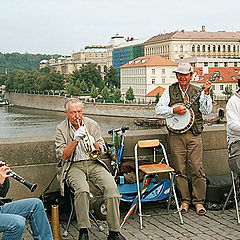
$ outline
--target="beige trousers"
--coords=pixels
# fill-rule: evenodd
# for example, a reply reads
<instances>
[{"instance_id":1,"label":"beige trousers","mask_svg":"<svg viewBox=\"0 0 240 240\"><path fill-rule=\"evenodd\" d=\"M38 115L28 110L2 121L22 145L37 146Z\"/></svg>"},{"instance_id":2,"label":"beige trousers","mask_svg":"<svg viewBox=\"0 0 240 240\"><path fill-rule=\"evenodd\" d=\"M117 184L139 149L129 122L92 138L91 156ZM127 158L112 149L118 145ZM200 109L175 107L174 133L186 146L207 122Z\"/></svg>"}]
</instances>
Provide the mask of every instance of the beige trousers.
<instances>
[{"instance_id":1,"label":"beige trousers","mask_svg":"<svg viewBox=\"0 0 240 240\"><path fill-rule=\"evenodd\" d=\"M119 207L120 197L117 186L111 174L99 163L93 160L89 160L87 161L82 161L73 163L67 175L67 180L66 178L67 185L71 187L74 191L74 202L77 219L77 221L79 228L90 228L89 213L89 196L90 192L89 187L87 180L91 182L103 191L103 195L106 201L107 213L107 223L110 231L120 231L120 214Z\"/></svg>"},{"instance_id":2,"label":"beige trousers","mask_svg":"<svg viewBox=\"0 0 240 240\"><path fill-rule=\"evenodd\" d=\"M191 175L192 191L192 200L193 204L201 203L202 205L205 201L206 197L206 180L204 171L202 165L202 151L203 151L201 135L195 136L190 130L185 133L181 134L176 134L171 132L169 135L171 151L172 154L177 176L176 175L177 186L181 194L182 202L186 202L186 203L190 204L191 200L191 196L189 188L187 175L186 171L188 166Z\"/></svg>"}]
</instances>

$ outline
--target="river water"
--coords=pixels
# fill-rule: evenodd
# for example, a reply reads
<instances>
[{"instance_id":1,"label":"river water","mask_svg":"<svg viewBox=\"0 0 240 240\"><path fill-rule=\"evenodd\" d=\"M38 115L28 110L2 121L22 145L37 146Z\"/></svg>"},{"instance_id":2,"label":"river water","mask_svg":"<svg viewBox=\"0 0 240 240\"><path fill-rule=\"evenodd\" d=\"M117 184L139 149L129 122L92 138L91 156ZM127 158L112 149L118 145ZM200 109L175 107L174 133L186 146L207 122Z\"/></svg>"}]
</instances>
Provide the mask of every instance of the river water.
<instances>
[{"instance_id":1,"label":"river water","mask_svg":"<svg viewBox=\"0 0 240 240\"><path fill-rule=\"evenodd\" d=\"M0 108L0 138L19 137L36 136L51 135L55 135L56 125L65 119L65 114L62 112L51 111L34 109L15 106L5 106ZM118 128L122 126L129 126L130 130L136 129L140 129L143 127L135 126L133 118L129 118L102 116L97 116L87 116L97 121L99 124L103 135L106 135L108 130L115 128Z\"/></svg>"}]
</instances>

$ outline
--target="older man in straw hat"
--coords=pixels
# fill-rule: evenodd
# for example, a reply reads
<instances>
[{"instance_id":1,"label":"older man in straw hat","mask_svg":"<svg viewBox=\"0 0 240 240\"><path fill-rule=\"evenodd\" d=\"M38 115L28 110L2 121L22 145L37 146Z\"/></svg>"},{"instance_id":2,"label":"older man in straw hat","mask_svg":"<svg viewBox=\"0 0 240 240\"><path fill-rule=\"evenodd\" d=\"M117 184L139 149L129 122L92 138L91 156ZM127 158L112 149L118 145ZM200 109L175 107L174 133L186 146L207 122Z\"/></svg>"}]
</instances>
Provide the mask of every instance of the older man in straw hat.
<instances>
[{"instance_id":1,"label":"older man in straw hat","mask_svg":"<svg viewBox=\"0 0 240 240\"><path fill-rule=\"evenodd\" d=\"M203 215L207 212L203 205L206 197L206 183L205 174L202 165L202 141L201 134L203 130L203 121L202 114L210 114L212 109L212 100L209 94L211 85L208 81L204 85L204 90L192 106L191 106L195 114L194 122L191 128L187 131L183 133L176 133L169 130L169 137L171 150L177 174L176 180L178 189L180 191L182 203L180 208L182 213L187 213L191 202L194 204L196 211L199 215ZM165 90L160 98L156 108L156 113L164 117L170 117L174 115L184 115L186 112L186 106L172 106L177 103L185 103L190 100L200 89L190 83L193 75L193 67L188 63L180 63L175 71L178 82L174 83L167 88ZM189 167L192 182L192 195L190 193L186 171L187 167Z\"/></svg>"}]
</instances>

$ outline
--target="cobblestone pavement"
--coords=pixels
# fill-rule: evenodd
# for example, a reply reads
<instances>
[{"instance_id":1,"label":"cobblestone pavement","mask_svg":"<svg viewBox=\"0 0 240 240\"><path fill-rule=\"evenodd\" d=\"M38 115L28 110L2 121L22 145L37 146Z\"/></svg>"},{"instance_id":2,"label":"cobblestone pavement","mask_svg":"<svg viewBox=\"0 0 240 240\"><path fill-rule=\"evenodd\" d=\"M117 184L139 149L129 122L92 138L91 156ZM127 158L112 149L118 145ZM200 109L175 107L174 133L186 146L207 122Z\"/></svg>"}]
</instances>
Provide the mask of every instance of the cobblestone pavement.
<instances>
[{"instance_id":1,"label":"cobblestone pavement","mask_svg":"<svg viewBox=\"0 0 240 240\"><path fill-rule=\"evenodd\" d=\"M188 213L183 215L184 225L180 224L179 218L177 213L173 214L167 214L165 209L161 208L155 203L153 204L143 205L144 209L144 214L152 214L151 218L146 216L143 220L144 227L143 230L139 231L139 220L137 215L134 219L130 217L124 225L121 231L127 240L158 240L162 239L167 240L173 240L177 239L182 240L202 240L200 239L209 240L216 239L220 240L227 239L240 239L240 225L237 224L235 209L231 209L225 210L224 214L221 214L221 211L208 211L205 216L200 216L195 213L194 209L190 209ZM108 229L105 221L101 223L104 228L104 232L100 232L97 227L93 224L89 232L90 240L107 240ZM68 237L62 239L70 240L77 239L78 233L76 221L74 219L71 223L70 229ZM32 239L30 233L29 234L30 228L28 225L24 234L24 240L28 240ZM62 234L66 228L66 222L60 222ZM127 213L128 208L122 206L121 211L122 216Z\"/></svg>"}]
</instances>

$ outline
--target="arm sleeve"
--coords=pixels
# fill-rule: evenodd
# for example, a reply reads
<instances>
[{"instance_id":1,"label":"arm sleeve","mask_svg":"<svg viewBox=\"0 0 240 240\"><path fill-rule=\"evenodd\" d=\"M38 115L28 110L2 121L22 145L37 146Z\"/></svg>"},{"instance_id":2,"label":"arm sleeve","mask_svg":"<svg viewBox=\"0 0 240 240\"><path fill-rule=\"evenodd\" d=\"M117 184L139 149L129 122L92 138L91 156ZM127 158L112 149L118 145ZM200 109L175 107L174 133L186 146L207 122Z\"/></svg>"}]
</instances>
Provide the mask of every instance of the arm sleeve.
<instances>
[{"instance_id":1,"label":"arm sleeve","mask_svg":"<svg viewBox=\"0 0 240 240\"><path fill-rule=\"evenodd\" d=\"M168 106L170 102L169 88L170 87L166 88L159 100L159 102L157 104L155 109L156 113L157 114L162 116L163 117L171 117L173 114L173 108Z\"/></svg>"},{"instance_id":2,"label":"arm sleeve","mask_svg":"<svg viewBox=\"0 0 240 240\"><path fill-rule=\"evenodd\" d=\"M8 191L10 187L10 183L9 178L6 178L3 184L0 184L0 197L6 197Z\"/></svg>"},{"instance_id":3,"label":"arm sleeve","mask_svg":"<svg viewBox=\"0 0 240 240\"><path fill-rule=\"evenodd\" d=\"M239 113L240 115L239 110L236 109L238 108L235 108L233 103L232 102L230 98L226 107L226 111L227 125L230 131L231 129L232 133L233 131L235 135L240 136L240 128Z\"/></svg>"},{"instance_id":4,"label":"arm sleeve","mask_svg":"<svg viewBox=\"0 0 240 240\"><path fill-rule=\"evenodd\" d=\"M199 99L200 106L199 109L202 114L207 115L211 113L212 111L212 99L210 95L209 93L209 95L205 95L203 90L202 92Z\"/></svg>"},{"instance_id":5,"label":"arm sleeve","mask_svg":"<svg viewBox=\"0 0 240 240\"><path fill-rule=\"evenodd\" d=\"M57 159L62 160L64 150L66 146L67 146L66 141L63 135L61 130L57 127L56 132L55 148L56 154Z\"/></svg>"}]
</instances>

